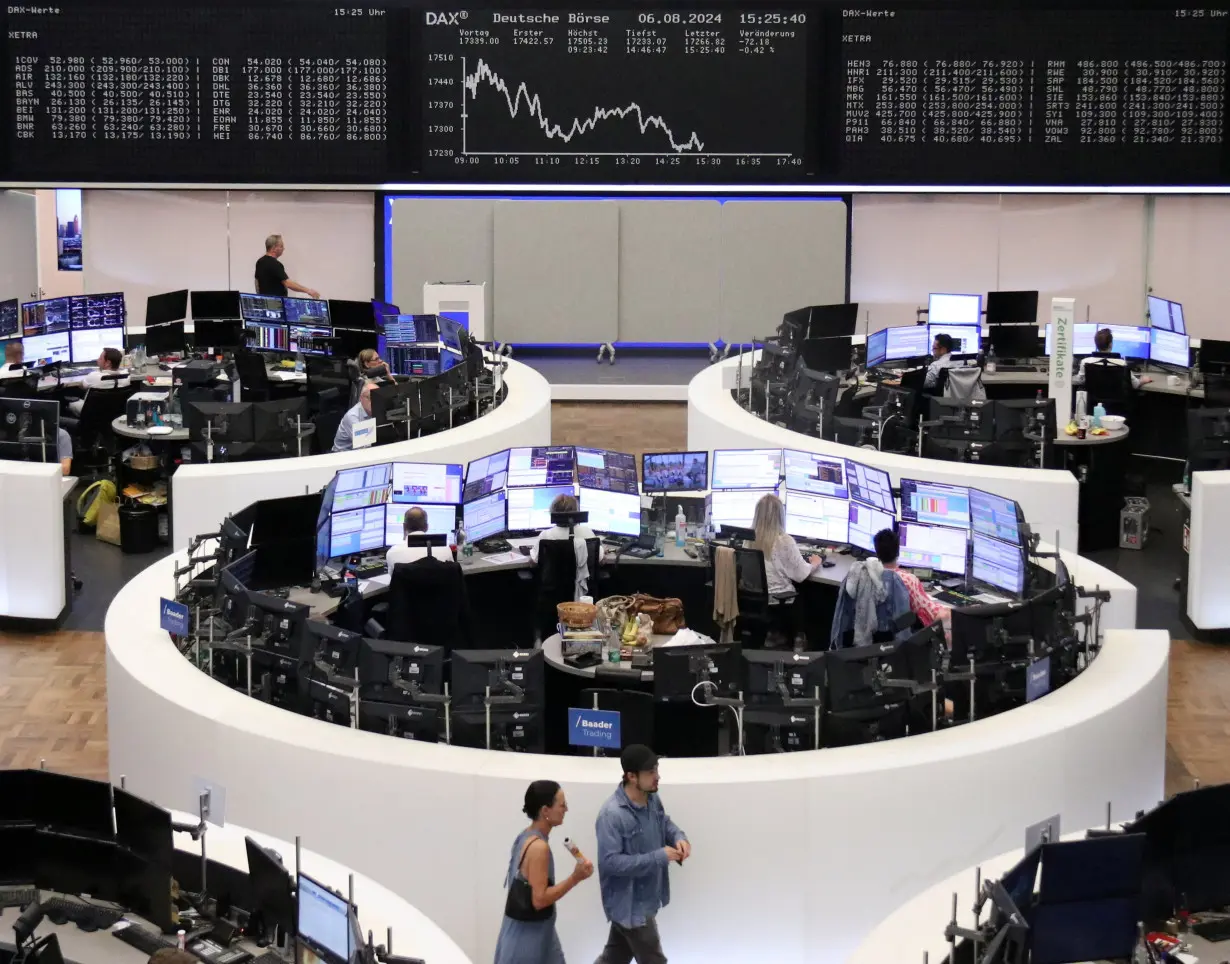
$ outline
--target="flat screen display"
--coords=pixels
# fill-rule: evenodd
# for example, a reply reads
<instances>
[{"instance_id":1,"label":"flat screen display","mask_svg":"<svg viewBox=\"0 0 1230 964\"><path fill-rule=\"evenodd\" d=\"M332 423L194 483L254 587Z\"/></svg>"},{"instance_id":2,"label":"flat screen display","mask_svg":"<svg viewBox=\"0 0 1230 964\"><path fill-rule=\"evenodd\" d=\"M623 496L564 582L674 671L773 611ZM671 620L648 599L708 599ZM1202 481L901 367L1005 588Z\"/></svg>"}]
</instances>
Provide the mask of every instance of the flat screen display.
<instances>
[{"instance_id":1,"label":"flat screen display","mask_svg":"<svg viewBox=\"0 0 1230 964\"><path fill-rule=\"evenodd\" d=\"M841 544L849 542L849 502L843 498L836 498L799 491L787 492L785 505L787 533L798 538Z\"/></svg>"},{"instance_id":2,"label":"flat screen display","mask_svg":"<svg viewBox=\"0 0 1230 964\"><path fill-rule=\"evenodd\" d=\"M631 454L583 447L575 447L577 480L582 488L601 489L635 495L639 490L635 456Z\"/></svg>"},{"instance_id":3,"label":"flat screen display","mask_svg":"<svg viewBox=\"0 0 1230 964\"><path fill-rule=\"evenodd\" d=\"M931 293L929 297L928 310L928 325L954 325L979 327L981 320L981 311L982 295L976 294Z\"/></svg>"},{"instance_id":4,"label":"flat screen display","mask_svg":"<svg viewBox=\"0 0 1230 964\"><path fill-rule=\"evenodd\" d=\"M1172 331L1154 327L1150 332L1150 359L1156 362L1182 368L1188 368L1190 364L1190 350L1189 337L1185 334L1180 334Z\"/></svg>"},{"instance_id":5,"label":"flat screen display","mask_svg":"<svg viewBox=\"0 0 1230 964\"><path fill-rule=\"evenodd\" d=\"M810 452L784 449L785 483L788 491L804 492L838 498L844 500L850 496L845 480L845 460L841 458L826 457Z\"/></svg>"},{"instance_id":6,"label":"flat screen display","mask_svg":"<svg viewBox=\"0 0 1230 964\"><path fill-rule=\"evenodd\" d=\"M852 500L849 504L849 543L868 552L874 552L874 537L879 531L895 529L895 517L879 509Z\"/></svg>"},{"instance_id":7,"label":"flat screen display","mask_svg":"<svg viewBox=\"0 0 1230 964\"><path fill-rule=\"evenodd\" d=\"M647 453L642 456L642 487L645 492L702 491L708 487L708 452L692 452L664 453Z\"/></svg>"},{"instance_id":8,"label":"flat screen display","mask_svg":"<svg viewBox=\"0 0 1230 964\"><path fill-rule=\"evenodd\" d=\"M390 463L380 463L375 465L358 467L340 471L335 477L332 511L337 512L372 505L383 504L389 501L392 470Z\"/></svg>"},{"instance_id":9,"label":"flat screen display","mask_svg":"<svg viewBox=\"0 0 1230 964\"><path fill-rule=\"evenodd\" d=\"M952 350L954 354L973 354L978 352L980 348L981 328L975 325L941 324L932 323L927 326L929 342L933 343L936 336L940 334L948 334L954 341Z\"/></svg>"},{"instance_id":10,"label":"flat screen display","mask_svg":"<svg viewBox=\"0 0 1230 964\"><path fill-rule=\"evenodd\" d=\"M710 492L711 521L715 529L722 525L752 528L756 504L764 495L774 493L774 489L716 489Z\"/></svg>"},{"instance_id":11,"label":"flat screen display","mask_svg":"<svg viewBox=\"0 0 1230 964\"><path fill-rule=\"evenodd\" d=\"M24 360L28 363L33 362L39 365L45 365L54 362L69 363L71 359L70 350L70 334L67 330L56 333L23 338Z\"/></svg>"},{"instance_id":12,"label":"flat screen display","mask_svg":"<svg viewBox=\"0 0 1230 964\"><path fill-rule=\"evenodd\" d=\"M773 489L781 482L783 453L781 449L735 449L731 450L716 450L713 455L712 489Z\"/></svg>"},{"instance_id":13,"label":"flat screen display","mask_svg":"<svg viewBox=\"0 0 1230 964\"><path fill-rule=\"evenodd\" d=\"M511 488L507 489L507 527L509 531L528 530L541 530L551 527L550 511L553 500L562 495L575 495L574 487L570 484L565 486L546 486Z\"/></svg>"},{"instance_id":14,"label":"flat screen display","mask_svg":"<svg viewBox=\"0 0 1230 964\"><path fill-rule=\"evenodd\" d=\"M508 460L507 486L514 487L571 486L574 480L575 468L574 449L570 446L552 447L526 447L510 449Z\"/></svg>"},{"instance_id":15,"label":"flat screen display","mask_svg":"<svg viewBox=\"0 0 1230 964\"><path fill-rule=\"evenodd\" d=\"M1024 590L1025 568L1024 552L1020 546L983 535L975 531L972 537L971 574L973 578L1019 596Z\"/></svg>"},{"instance_id":16,"label":"flat screen display","mask_svg":"<svg viewBox=\"0 0 1230 964\"><path fill-rule=\"evenodd\" d=\"M386 507L386 544L390 546L397 545L404 541L404 517L406 512L415 507L421 508L427 514L428 522L427 533L435 535L443 534L448 536L450 546L456 543L456 519L457 511L455 505L392 503Z\"/></svg>"},{"instance_id":17,"label":"flat screen display","mask_svg":"<svg viewBox=\"0 0 1230 964\"><path fill-rule=\"evenodd\" d=\"M947 573L966 573L966 563L968 535L966 530L903 521L899 528L900 555L898 560L902 566L913 568L925 568Z\"/></svg>"},{"instance_id":18,"label":"flat screen display","mask_svg":"<svg viewBox=\"0 0 1230 964\"><path fill-rule=\"evenodd\" d=\"M385 539L386 529L385 506L381 504L342 512L335 511L330 518L330 531L329 550L330 558L337 558L382 548L388 544Z\"/></svg>"},{"instance_id":19,"label":"flat screen display","mask_svg":"<svg viewBox=\"0 0 1230 964\"><path fill-rule=\"evenodd\" d=\"M970 493L967 487L902 478L901 483L901 517L903 521L916 522L968 529L970 525Z\"/></svg>"},{"instance_id":20,"label":"flat screen display","mask_svg":"<svg viewBox=\"0 0 1230 964\"><path fill-rule=\"evenodd\" d=\"M923 325L897 327L886 329L885 360L890 362L930 356L932 343L929 335L928 326Z\"/></svg>"},{"instance_id":21,"label":"flat screen display","mask_svg":"<svg viewBox=\"0 0 1230 964\"><path fill-rule=\"evenodd\" d=\"M870 369L875 368L883 364L887 358L887 348L888 334L891 329L883 329L869 335L866 344L866 367Z\"/></svg>"},{"instance_id":22,"label":"flat screen display","mask_svg":"<svg viewBox=\"0 0 1230 964\"><path fill-rule=\"evenodd\" d=\"M896 512L896 506L888 473L882 470L846 458L846 477L851 499L870 505L894 516Z\"/></svg>"},{"instance_id":23,"label":"flat screen display","mask_svg":"<svg viewBox=\"0 0 1230 964\"><path fill-rule=\"evenodd\" d=\"M93 329L75 330L71 332L71 362L76 363L94 362L99 358L104 348L111 347L122 351L124 347L125 328L120 327L105 329Z\"/></svg>"},{"instance_id":24,"label":"flat screen display","mask_svg":"<svg viewBox=\"0 0 1230 964\"><path fill-rule=\"evenodd\" d=\"M462 468L460 464L394 462L392 466L392 484L391 495L393 503L434 503L455 505L461 502L462 490Z\"/></svg>"},{"instance_id":25,"label":"flat screen display","mask_svg":"<svg viewBox=\"0 0 1230 964\"><path fill-rule=\"evenodd\" d=\"M510 451L506 449L472 461L467 465L466 480L463 499L467 502L506 487Z\"/></svg>"},{"instance_id":26,"label":"flat screen display","mask_svg":"<svg viewBox=\"0 0 1230 964\"><path fill-rule=\"evenodd\" d=\"M350 908L346 900L334 894L307 875L299 874L297 896L297 930L299 938L309 942L314 948L324 952L330 964L346 964L350 961L351 945Z\"/></svg>"},{"instance_id":27,"label":"flat screen display","mask_svg":"<svg viewBox=\"0 0 1230 964\"><path fill-rule=\"evenodd\" d=\"M589 513L589 525L594 531L635 537L641 533L641 504L639 494L596 488L583 488L580 494L579 509Z\"/></svg>"},{"instance_id":28,"label":"flat screen display","mask_svg":"<svg viewBox=\"0 0 1230 964\"><path fill-rule=\"evenodd\" d=\"M494 536L505 531L508 527L506 523L506 494L503 489L464 504L463 520L468 540L472 542Z\"/></svg>"},{"instance_id":29,"label":"flat screen display","mask_svg":"<svg viewBox=\"0 0 1230 964\"><path fill-rule=\"evenodd\" d=\"M1019 527L1019 508L1016 502L975 488L969 489L971 526L974 533L1010 542L1017 545L1021 545L1021 535Z\"/></svg>"}]
</instances>

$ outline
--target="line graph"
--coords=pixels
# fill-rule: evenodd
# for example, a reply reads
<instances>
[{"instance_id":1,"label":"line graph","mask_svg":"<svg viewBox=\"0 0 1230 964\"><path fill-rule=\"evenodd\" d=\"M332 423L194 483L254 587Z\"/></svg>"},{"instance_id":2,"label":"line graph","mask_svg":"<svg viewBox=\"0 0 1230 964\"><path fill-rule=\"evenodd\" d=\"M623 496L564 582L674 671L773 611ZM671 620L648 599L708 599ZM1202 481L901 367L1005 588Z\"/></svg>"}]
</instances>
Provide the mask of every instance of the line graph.
<instances>
[{"instance_id":1,"label":"line graph","mask_svg":"<svg viewBox=\"0 0 1230 964\"><path fill-rule=\"evenodd\" d=\"M694 130L683 143L678 142L672 130L661 115L646 115L639 103L633 102L623 107L606 108L599 106L595 107L592 115L584 120L574 118L566 132L561 125L552 123L544 113L539 96L530 94L524 81L519 84L515 94L510 94L506 82L480 57L472 74L467 72L466 57L462 57L463 97L469 100L477 99L480 84L485 83L504 96L511 117L516 118L520 110L523 98L527 110L537 121L541 129L548 139L559 139L567 143L593 129L602 121L613 117L623 119L634 114L642 135L652 126L658 128L666 135L672 152L680 154L686 151L702 152L704 145ZM463 103L462 113L463 129L463 146L465 142L465 125L468 114L468 105ZM655 157L660 152L642 152ZM625 152L612 152L617 155Z\"/></svg>"},{"instance_id":2,"label":"line graph","mask_svg":"<svg viewBox=\"0 0 1230 964\"><path fill-rule=\"evenodd\" d=\"M699 169L711 168L716 179L765 179L766 170L780 171L781 179L796 178L803 167L808 127L806 86L808 38L805 27L775 32L769 45L741 25L738 10L649 13L645 9L557 10L469 10L463 22L425 28L422 41L424 173L451 174L459 169L524 180L547 175L554 181L583 181L609 177L630 181L696 177Z\"/></svg>"}]
</instances>

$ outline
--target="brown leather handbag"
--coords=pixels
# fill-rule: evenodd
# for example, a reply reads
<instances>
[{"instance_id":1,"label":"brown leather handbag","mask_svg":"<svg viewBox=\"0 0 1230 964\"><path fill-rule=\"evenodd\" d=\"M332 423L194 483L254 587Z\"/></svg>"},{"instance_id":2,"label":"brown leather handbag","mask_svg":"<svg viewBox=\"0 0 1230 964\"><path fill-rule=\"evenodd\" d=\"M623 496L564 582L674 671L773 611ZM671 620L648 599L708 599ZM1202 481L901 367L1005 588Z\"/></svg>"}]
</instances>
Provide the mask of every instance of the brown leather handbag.
<instances>
[{"instance_id":1,"label":"brown leather handbag","mask_svg":"<svg viewBox=\"0 0 1230 964\"><path fill-rule=\"evenodd\" d=\"M632 597L633 603L633 611L649 616L653 622L653 633L661 635L671 635L686 627L682 602L679 598L672 597L666 598L655 597L644 594L636 594Z\"/></svg>"}]
</instances>

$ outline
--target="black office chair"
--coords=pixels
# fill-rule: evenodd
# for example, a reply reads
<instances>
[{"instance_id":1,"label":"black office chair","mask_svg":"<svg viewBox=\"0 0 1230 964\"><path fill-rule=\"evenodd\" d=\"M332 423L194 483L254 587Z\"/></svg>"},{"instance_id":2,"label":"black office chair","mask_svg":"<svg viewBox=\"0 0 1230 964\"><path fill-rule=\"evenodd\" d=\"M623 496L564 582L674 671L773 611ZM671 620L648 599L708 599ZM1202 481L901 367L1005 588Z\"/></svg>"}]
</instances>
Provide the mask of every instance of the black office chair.
<instances>
[{"instance_id":1,"label":"black office chair","mask_svg":"<svg viewBox=\"0 0 1230 964\"><path fill-rule=\"evenodd\" d=\"M266 369L263 354L246 349L239 349L235 355L235 362L241 390L241 401L265 401L293 397L298 394L298 387L293 384L279 384L272 381Z\"/></svg>"},{"instance_id":2,"label":"black office chair","mask_svg":"<svg viewBox=\"0 0 1230 964\"><path fill-rule=\"evenodd\" d=\"M471 648L471 638L468 599L462 569L444 549L439 557L430 557L394 566L391 574L384 637L392 640L444 646L448 651L457 648Z\"/></svg>"},{"instance_id":3,"label":"black office chair","mask_svg":"<svg viewBox=\"0 0 1230 964\"><path fill-rule=\"evenodd\" d=\"M1203 380L1205 406L1221 408L1230 407L1230 376L1219 373L1204 373Z\"/></svg>"},{"instance_id":4,"label":"black office chair","mask_svg":"<svg viewBox=\"0 0 1230 964\"><path fill-rule=\"evenodd\" d=\"M71 431L75 434L73 472L79 476L90 477L110 474L108 468L119 447L118 441L112 425L115 420L126 415L127 402L133 391L129 388L104 389L87 392L80 415Z\"/></svg>"},{"instance_id":5,"label":"black office chair","mask_svg":"<svg viewBox=\"0 0 1230 964\"><path fill-rule=\"evenodd\" d=\"M763 648L767 633L771 628L782 629L780 621L791 615L790 605L795 600L793 595L774 602L769 595L763 553L758 549L734 547L736 590L739 612L734 631L737 639L746 648ZM710 544L708 555L708 579L710 613L713 608L713 592L715 584L716 546Z\"/></svg>"},{"instance_id":6,"label":"black office chair","mask_svg":"<svg viewBox=\"0 0 1230 964\"><path fill-rule=\"evenodd\" d=\"M581 691L576 706L583 708L595 708L605 711L614 711L620 713L620 728L621 748L599 749L598 756L618 756L622 748L634 744L654 746L654 701L652 693L621 689L599 688L588 688ZM578 755L594 755L593 747L572 747L573 752Z\"/></svg>"},{"instance_id":7,"label":"black office chair","mask_svg":"<svg viewBox=\"0 0 1230 964\"><path fill-rule=\"evenodd\" d=\"M1084 380L1083 388L1087 393L1089 411L1100 402L1109 414L1130 417L1133 400L1131 373L1126 365L1113 363L1106 358L1088 362L1083 366Z\"/></svg>"},{"instance_id":8,"label":"black office chair","mask_svg":"<svg viewBox=\"0 0 1230 964\"><path fill-rule=\"evenodd\" d=\"M557 632L557 605L574 599L577 570L575 549L568 539L541 539L538 544L537 573L536 625L540 639L544 640ZM600 543L598 539L587 539L586 543L587 561L589 572L588 594L599 598L596 592L599 582L599 557Z\"/></svg>"},{"instance_id":9,"label":"black office chair","mask_svg":"<svg viewBox=\"0 0 1230 964\"><path fill-rule=\"evenodd\" d=\"M324 411L338 410L343 412L353 403L349 402L352 382L346 359L333 358L313 358L306 359L306 390L309 412L313 414Z\"/></svg>"},{"instance_id":10,"label":"black office chair","mask_svg":"<svg viewBox=\"0 0 1230 964\"><path fill-rule=\"evenodd\" d=\"M22 376L0 379L0 396L11 398L36 399L40 397L38 387L41 376L41 372L37 370L27 370Z\"/></svg>"}]
</instances>

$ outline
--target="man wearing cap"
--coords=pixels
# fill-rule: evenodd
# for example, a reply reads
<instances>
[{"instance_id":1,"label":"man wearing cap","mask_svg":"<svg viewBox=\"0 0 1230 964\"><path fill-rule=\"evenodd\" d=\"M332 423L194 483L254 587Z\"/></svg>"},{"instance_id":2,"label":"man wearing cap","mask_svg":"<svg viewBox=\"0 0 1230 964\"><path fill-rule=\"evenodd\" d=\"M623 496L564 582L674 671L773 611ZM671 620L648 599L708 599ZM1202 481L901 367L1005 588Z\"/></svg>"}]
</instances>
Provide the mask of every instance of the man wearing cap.
<instances>
[{"instance_id":1,"label":"man wearing cap","mask_svg":"<svg viewBox=\"0 0 1230 964\"><path fill-rule=\"evenodd\" d=\"M670 902L668 867L671 860L682 864L690 855L690 845L683 832L669 819L657 794L659 782L658 757L649 747L634 743L621 752L622 782L600 810L596 823L600 885L603 907L610 924L609 939L595 964L666 964L667 959L662 950L656 922L656 912Z\"/></svg>"}]
</instances>

